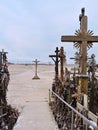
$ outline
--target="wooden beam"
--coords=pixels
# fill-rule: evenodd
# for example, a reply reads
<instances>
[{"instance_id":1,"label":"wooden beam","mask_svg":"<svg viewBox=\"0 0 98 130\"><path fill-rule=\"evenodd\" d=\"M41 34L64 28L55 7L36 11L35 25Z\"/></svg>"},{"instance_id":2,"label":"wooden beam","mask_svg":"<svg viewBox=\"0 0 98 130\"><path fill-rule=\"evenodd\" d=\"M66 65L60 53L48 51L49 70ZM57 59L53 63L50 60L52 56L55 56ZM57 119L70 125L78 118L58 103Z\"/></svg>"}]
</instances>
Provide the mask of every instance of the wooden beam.
<instances>
[{"instance_id":1,"label":"wooden beam","mask_svg":"<svg viewBox=\"0 0 98 130\"><path fill-rule=\"evenodd\" d=\"M81 36L75 36L71 35L73 36L62 36L61 39L62 42L80 42L84 41L91 42L98 42L98 36L89 36L81 37L83 36L79 37Z\"/></svg>"},{"instance_id":2,"label":"wooden beam","mask_svg":"<svg viewBox=\"0 0 98 130\"><path fill-rule=\"evenodd\" d=\"M49 55L49 57L58 57L55 55Z\"/></svg>"}]
</instances>

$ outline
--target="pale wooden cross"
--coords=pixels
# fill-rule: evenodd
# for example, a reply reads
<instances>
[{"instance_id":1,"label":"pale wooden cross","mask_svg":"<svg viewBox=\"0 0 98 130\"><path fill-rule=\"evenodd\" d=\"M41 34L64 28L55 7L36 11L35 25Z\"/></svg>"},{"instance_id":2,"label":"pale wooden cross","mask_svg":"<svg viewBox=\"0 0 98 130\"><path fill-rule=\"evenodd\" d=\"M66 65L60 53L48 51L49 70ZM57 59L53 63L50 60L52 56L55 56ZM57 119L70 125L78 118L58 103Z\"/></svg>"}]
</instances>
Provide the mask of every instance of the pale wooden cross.
<instances>
[{"instance_id":1,"label":"pale wooden cross","mask_svg":"<svg viewBox=\"0 0 98 130\"><path fill-rule=\"evenodd\" d=\"M32 62L35 62L35 76L31 79L40 79L37 74L37 68L38 62L41 62L39 61L36 59L34 59L36 60Z\"/></svg>"}]
</instances>

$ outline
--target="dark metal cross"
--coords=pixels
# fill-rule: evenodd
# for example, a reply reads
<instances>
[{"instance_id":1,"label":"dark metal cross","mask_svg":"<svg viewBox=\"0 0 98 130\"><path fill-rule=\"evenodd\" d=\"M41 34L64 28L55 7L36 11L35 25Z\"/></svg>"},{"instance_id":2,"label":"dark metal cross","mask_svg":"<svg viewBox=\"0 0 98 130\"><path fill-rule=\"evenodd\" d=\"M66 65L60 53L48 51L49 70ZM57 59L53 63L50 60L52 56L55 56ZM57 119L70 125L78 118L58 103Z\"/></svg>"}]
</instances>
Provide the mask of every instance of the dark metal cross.
<instances>
[{"instance_id":1,"label":"dark metal cross","mask_svg":"<svg viewBox=\"0 0 98 130\"><path fill-rule=\"evenodd\" d=\"M38 62L41 62L39 61L36 59L34 59L36 60L32 62L35 62L35 76L31 79L40 79L37 74L37 68Z\"/></svg>"},{"instance_id":2,"label":"dark metal cross","mask_svg":"<svg viewBox=\"0 0 98 130\"><path fill-rule=\"evenodd\" d=\"M92 43L94 42L98 42L98 36L93 36L93 31L88 30L88 19L86 15L85 17L85 10L86 9L82 8L81 13L79 17L80 23L80 29L76 30L75 35L76 36L71 35L73 36L62 36L61 39L62 42L74 42L74 46L79 49L80 58L79 60L80 64L79 69L80 76L79 74L79 79L78 94L78 101L80 101L81 93L86 93L84 94L88 95L88 83L87 68L87 49L91 48L92 47Z\"/></svg>"},{"instance_id":3,"label":"dark metal cross","mask_svg":"<svg viewBox=\"0 0 98 130\"><path fill-rule=\"evenodd\" d=\"M59 59L60 55L59 57L59 52L60 52L57 46L56 48L56 52L55 50L56 55L49 55L49 58L50 56L55 63L55 80L59 79L58 78L58 64L60 60ZM55 58L55 59L54 60L54 58Z\"/></svg>"}]
</instances>

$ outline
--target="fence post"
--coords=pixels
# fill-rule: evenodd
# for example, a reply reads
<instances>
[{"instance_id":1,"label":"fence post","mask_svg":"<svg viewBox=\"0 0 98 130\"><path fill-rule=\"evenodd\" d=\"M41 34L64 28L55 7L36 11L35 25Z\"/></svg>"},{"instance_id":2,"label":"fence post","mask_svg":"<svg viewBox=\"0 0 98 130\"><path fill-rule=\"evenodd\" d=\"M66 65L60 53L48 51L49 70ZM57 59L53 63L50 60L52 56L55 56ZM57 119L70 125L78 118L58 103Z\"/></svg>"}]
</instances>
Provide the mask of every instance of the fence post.
<instances>
[{"instance_id":1,"label":"fence post","mask_svg":"<svg viewBox=\"0 0 98 130\"><path fill-rule=\"evenodd\" d=\"M72 109L72 113L71 122L71 130L73 130L74 126L73 127L74 123L74 111Z\"/></svg>"}]
</instances>

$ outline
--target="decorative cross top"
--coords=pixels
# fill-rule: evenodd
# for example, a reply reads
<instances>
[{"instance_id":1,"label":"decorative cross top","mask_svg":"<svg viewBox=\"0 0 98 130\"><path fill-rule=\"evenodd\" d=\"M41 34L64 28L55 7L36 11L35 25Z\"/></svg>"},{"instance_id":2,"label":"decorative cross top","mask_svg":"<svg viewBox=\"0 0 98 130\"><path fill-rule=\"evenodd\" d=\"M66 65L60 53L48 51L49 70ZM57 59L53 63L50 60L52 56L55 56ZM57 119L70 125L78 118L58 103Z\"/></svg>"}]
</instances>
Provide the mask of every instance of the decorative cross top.
<instances>
[{"instance_id":1,"label":"decorative cross top","mask_svg":"<svg viewBox=\"0 0 98 130\"><path fill-rule=\"evenodd\" d=\"M80 25L80 29L78 30L76 30L76 36L62 36L61 39L62 42L74 42L74 45L75 47L80 49L81 58L80 59L80 73L82 74L86 74L87 58L87 48L91 48L92 46L92 42L98 42L98 36L91 36L93 35L93 31L88 30L87 25L87 16L85 16L85 10L86 9L82 8L81 13L79 17Z\"/></svg>"}]
</instances>

